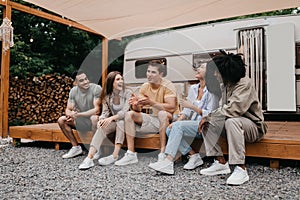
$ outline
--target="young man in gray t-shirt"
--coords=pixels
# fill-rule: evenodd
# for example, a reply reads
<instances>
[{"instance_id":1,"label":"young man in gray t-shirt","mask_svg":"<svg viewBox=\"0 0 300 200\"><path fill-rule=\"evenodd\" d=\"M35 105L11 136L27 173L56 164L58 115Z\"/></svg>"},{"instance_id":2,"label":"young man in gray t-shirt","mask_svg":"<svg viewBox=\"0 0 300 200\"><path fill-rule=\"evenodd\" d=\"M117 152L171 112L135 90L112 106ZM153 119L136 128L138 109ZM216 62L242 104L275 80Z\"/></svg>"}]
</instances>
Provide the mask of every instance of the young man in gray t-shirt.
<instances>
[{"instance_id":1,"label":"young man in gray t-shirt","mask_svg":"<svg viewBox=\"0 0 300 200\"><path fill-rule=\"evenodd\" d=\"M66 137L71 141L72 147L67 153L62 156L64 158L71 158L76 156L82 153L82 149L75 137L72 129L76 129L80 132L85 132L90 130L95 131L96 129L98 119L98 115L100 112L100 102L99 98L101 91L101 86L90 82L88 78L84 72L80 71L72 74L74 74L73 78L76 86L73 87L70 91L66 109L65 112L65 116L61 116L58 120L58 123L62 131Z\"/></svg>"}]
</instances>

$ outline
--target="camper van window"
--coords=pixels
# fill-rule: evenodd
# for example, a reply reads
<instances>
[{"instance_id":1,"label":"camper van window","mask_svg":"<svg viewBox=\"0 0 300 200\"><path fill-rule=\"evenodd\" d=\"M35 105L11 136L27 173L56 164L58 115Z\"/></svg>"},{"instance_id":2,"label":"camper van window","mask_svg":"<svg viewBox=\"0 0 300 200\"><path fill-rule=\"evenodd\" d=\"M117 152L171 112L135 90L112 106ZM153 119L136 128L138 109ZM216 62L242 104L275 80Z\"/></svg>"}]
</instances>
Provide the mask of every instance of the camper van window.
<instances>
[{"instance_id":1,"label":"camper van window","mask_svg":"<svg viewBox=\"0 0 300 200\"><path fill-rule=\"evenodd\" d=\"M209 53L205 53L193 54L193 66L194 68L198 68L202 63L206 63L212 59L214 57L221 54L220 52L213 52Z\"/></svg>"},{"instance_id":2,"label":"camper van window","mask_svg":"<svg viewBox=\"0 0 300 200\"><path fill-rule=\"evenodd\" d=\"M163 76L164 78L167 74L167 60L164 58L158 58L156 59L140 60L136 61L135 64L135 77L138 79L146 78L146 74L149 62L154 60L157 61L166 66L165 69L165 71Z\"/></svg>"}]
</instances>

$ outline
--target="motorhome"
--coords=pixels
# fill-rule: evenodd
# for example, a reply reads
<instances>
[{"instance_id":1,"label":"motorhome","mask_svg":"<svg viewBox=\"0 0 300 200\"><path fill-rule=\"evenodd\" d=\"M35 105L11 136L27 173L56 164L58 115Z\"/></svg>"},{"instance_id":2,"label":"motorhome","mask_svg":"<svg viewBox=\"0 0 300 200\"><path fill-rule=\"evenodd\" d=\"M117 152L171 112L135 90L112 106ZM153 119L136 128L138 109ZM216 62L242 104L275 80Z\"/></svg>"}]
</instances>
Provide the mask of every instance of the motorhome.
<instances>
[{"instance_id":1,"label":"motorhome","mask_svg":"<svg viewBox=\"0 0 300 200\"><path fill-rule=\"evenodd\" d=\"M221 22L183 28L159 33L139 38L132 41L127 45L124 55L124 76L127 83L132 86L137 86L147 81L146 78L146 63L150 60L157 59L166 65L166 72L164 76L175 83L181 96L185 97L189 84L195 79L193 69L200 62L211 58L219 53L219 49L223 49L228 52L238 53L242 53L246 64L247 71L247 75L252 79L265 112L265 116L271 119L281 119L296 120L300 118L300 15L289 15L287 16L276 16L245 19Z\"/></svg>"}]
</instances>

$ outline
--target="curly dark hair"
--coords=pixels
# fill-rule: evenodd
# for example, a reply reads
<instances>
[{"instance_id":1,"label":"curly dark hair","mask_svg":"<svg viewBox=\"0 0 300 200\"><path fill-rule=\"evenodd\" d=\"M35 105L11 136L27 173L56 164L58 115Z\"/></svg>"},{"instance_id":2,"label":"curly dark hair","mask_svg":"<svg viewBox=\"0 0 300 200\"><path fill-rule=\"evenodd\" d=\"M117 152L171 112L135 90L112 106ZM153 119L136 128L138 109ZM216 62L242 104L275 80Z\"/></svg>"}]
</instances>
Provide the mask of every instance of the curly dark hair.
<instances>
[{"instance_id":1,"label":"curly dark hair","mask_svg":"<svg viewBox=\"0 0 300 200\"><path fill-rule=\"evenodd\" d=\"M225 85L232 84L236 84L241 78L245 77L246 73L246 68L241 56L243 54L239 54L227 53L223 50L220 50L221 54L221 55L214 57L213 60L219 71L222 77L224 84Z\"/></svg>"}]
</instances>

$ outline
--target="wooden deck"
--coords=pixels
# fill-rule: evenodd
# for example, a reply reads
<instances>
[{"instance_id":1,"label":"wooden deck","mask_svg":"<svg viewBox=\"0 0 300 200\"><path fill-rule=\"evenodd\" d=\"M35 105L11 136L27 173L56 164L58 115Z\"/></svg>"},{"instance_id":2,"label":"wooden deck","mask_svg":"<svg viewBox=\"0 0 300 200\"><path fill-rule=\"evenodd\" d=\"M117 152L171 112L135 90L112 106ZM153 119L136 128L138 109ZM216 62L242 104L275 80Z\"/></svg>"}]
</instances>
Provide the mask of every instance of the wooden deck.
<instances>
[{"instance_id":1,"label":"wooden deck","mask_svg":"<svg viewBox=\"0 0 300 200\"><path fill-rule=\"evenodd\" d=\"M247 143L246 148L246 156L268 158L272 159L270 163L271 167L279 167L279 159L300 160L300 122L283 122L271 121L267 123L269 127L268 132L260 142L254 143ZM60 142L69 142L65 136L64 136L56 123L49 124L44 124L21 126L10 126L10 136L14 142L20 138L33 140L55 142L55 149L58 150ZM144 134L142 138L136 138L136 148L155 149L160 149L159 134ZM92 136L91 132L86 133L84 136L76 132L77 137L81 144L82 143L89 144L91 140ZM227 145L226 140L222 140L221 145L224 152L227 153Z\"/></svg>"}]
</instances>

